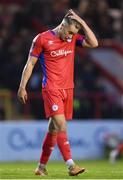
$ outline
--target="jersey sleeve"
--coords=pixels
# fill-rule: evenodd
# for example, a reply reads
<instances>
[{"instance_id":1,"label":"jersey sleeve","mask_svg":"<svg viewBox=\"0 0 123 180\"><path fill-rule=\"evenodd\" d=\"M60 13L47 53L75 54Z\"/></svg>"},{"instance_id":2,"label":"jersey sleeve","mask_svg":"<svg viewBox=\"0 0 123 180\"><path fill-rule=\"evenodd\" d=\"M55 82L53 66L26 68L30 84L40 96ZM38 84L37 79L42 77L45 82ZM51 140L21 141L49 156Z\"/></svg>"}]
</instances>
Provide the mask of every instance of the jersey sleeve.
<instances>
[{"instance_id":1,"label":"jersey sleeve","mask_svg":"<svg viewBox=\"0 0 123 180\"><path fill-rule=\"evenodd\" d=\"M39 34L33 39L29 54L31 56L37 57L37 59L40 55L42 51L43 46L42 43L43 45L42 41L41 34Z\"/></svg>"},{"instance_id":2,"label":"jersey sleeve","mask_svg":"<svg viewBox=\"0 0 123 180\"><path fill-rule=\"evenodd\" d=\"M83 41L85 40L85 36L83 35L77 34L76 37L76 46L78 46L82 47Z\"/></svg>"}]
</instances>

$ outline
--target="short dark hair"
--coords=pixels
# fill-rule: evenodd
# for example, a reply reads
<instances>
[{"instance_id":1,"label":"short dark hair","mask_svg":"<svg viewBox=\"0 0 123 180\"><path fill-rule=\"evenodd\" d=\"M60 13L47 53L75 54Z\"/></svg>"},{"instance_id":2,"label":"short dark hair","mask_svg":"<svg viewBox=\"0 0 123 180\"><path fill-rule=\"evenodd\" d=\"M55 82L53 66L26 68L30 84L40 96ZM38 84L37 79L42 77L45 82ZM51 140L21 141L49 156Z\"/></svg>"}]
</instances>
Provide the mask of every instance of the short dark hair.
<instances>
[{"instance_id":1,"label":"short dark hair","mask_svg":"<svg viewBox=\"0 0 123 180\"><path fill-rule=\"evenodd\" d=\"M69 25L70 25L74 24L77 29L80 29L81 28L81 24L76 20L72 19L71 18L67 16L68 17L64 17L65 22Z\"/></svg>"}]
</instances>

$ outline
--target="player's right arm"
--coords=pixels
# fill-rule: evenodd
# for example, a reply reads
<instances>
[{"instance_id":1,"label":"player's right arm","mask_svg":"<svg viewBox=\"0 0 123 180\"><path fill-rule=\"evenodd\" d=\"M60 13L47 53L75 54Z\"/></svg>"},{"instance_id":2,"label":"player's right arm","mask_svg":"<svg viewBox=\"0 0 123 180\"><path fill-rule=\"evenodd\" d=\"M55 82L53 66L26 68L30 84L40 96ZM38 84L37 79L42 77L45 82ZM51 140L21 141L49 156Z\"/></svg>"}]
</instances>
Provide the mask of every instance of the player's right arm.
<instances>
[{"instance_id":1,"label":"player's right arm","mask_svg":"<svg viewBox=\"0 0 123 180\"><path fill-rule=\"evenodd\" d=\"M22 76L21 78L20 85L18 91L18 97L21 102L25 104L27 100L27 96L26 87L27 84L29 79L30 79L33 69L38 59L40 54L42 51L42 47L43 47L42 45L41 34L38 35L33 39L32 46L31 46L27 62L23 70Z\"/></svg>"},{"instance_id":2,"label":"player's right arm","mask_svg":"<svg viewBox=\"0 0 123 180\"><path fill-rule=\"evenodd\" d=\"M21 79L20 84L18 91L18 97L21 102L25 104L27 100L27 96L26 87L27 84L29 79L30 79L33 69L38 59L38 58L33 56L29 56L26 64L23 70Z\"/></svg>"}]
</instances>

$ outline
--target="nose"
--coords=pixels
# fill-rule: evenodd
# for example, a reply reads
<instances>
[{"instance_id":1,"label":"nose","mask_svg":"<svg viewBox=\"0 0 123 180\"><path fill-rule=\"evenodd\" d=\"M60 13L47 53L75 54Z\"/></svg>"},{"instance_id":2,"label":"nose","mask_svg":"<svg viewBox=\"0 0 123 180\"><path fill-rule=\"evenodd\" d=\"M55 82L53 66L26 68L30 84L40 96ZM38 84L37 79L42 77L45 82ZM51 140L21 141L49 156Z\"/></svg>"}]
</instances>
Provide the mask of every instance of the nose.
<instances>
[{"instance_id":1,"label":"nose","mask_svg":"<svg viewBox=\"0 0 123 180\"><path fill-rule=\"evenodd\" d=\"M68 37L69 37L71 40L73 35L71 33Z\"/></svg>"}]
</instances>

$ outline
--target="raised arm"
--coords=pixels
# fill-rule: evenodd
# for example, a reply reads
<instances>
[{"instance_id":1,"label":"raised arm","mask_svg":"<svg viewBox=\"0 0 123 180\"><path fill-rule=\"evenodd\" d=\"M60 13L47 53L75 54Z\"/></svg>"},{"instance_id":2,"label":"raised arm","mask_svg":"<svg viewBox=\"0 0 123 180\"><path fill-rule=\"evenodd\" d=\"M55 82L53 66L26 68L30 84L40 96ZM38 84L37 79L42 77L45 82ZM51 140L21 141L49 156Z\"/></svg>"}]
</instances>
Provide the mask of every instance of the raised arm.
<instances>
[{"instance_id":1,"label":"raised arm","mask_svg":"<svg viewBox=\"0 0 123 180\"><path fill-rule=\"evenodd\" d=\"M37 57L29 56L29 57L25 66L23 70L22 76L21 78L20 85L18 91L18 97L21 102L25 104L27 100L27 96L26 87L27 84L29 79L30 79L33 69L38 59Z\"/></svg>"},{"instance_id":2,"label":"raised arm","mask_svg":"<svg viewBox=\"0 0 123 180\"><path fill-rule=\"evenodd\" d=\"M83 19L80 18L73 10L69 10L69 15L68 13L69 17L70 17L75 20L79 22L84 32L86 37L85 40L84 40L82 45L85 47L87 47L94 48L98 46L98 42L96 36L95 35L90 28Z\"/></svg>"}]
</instances>

